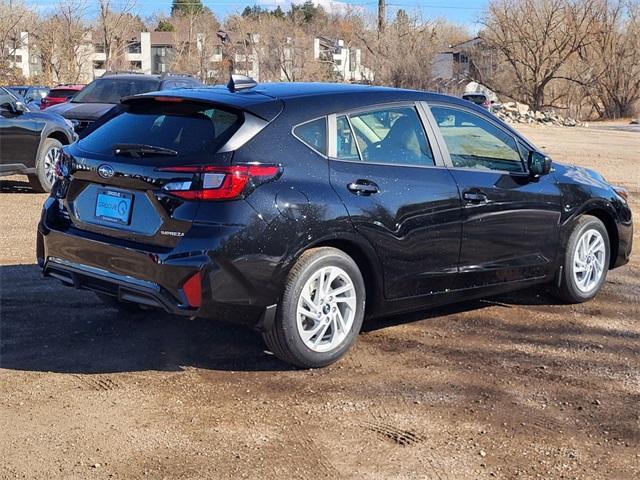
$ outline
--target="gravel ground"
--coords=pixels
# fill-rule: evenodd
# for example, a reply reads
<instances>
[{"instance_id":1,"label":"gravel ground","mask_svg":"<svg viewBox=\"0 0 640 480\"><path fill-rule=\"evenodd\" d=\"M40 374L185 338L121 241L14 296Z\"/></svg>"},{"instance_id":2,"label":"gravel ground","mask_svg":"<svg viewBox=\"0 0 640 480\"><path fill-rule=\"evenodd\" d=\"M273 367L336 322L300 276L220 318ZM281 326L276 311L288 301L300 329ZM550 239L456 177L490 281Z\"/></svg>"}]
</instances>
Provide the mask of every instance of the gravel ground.
<instances>
[{"instance_id":1,"label":"gravel ground","mask_svg":"<svg viewBox=\"0 0 640 480\"><path fill-rule=\"evenodd\" d=\"M34 263L34 233L44 196L31 193L24 177L11 177L0 180L0 274L1 284L0 367L0 478L287 478L414 479L538 478L640 479L640 239L636 233L633 262L610 273L604 289L595 301L575 306L560 305L540 289L367 323L355 349L341 362L322 370L293 370L265 352L257 333L214 321L191 321L158 313L126 317L102 306L91 293L66 288L53 279L42 280ZM631 192L636 225L640 224L640 135L634 132L574 128L517 127L555 159L597 168L611 181L625 185Z\"/></svg>"}]
</instances>

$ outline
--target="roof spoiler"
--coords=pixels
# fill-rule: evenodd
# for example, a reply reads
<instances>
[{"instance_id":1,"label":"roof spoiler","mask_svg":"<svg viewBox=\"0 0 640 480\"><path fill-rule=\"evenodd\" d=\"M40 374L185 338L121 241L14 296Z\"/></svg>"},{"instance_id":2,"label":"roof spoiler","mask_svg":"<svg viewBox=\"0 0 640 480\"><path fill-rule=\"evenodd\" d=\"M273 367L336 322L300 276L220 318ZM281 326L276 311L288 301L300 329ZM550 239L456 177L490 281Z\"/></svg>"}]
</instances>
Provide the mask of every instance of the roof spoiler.
<instances>
[{"instance_id":1,"label":"roof spoiler","mask_svg":"<svg viewBox=\"0 0 640 480\"><path fill-rule=\"evenodd\" d=\"M234 92L238 91L253 88L259 84L252 78L248 76L236 74L232 74L230 79L227 85L228 91Z\"/></svg>"}]
</instances>

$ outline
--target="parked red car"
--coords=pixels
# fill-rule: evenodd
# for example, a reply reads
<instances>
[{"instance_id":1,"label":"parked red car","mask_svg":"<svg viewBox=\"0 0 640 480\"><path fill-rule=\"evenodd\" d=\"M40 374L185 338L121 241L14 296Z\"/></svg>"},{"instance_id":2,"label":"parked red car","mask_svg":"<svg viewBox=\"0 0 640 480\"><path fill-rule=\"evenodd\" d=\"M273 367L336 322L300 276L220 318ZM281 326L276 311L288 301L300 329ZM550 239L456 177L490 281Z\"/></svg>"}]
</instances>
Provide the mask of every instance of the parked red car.
<instances>
[{"instance_id":1,"label":"parked red car","mask_svg":"<svg viewBox=\"0 0 640 480\"><path fill-rule=\"evenodd\" d=\"M43 98L40 104L40 109L43 110L53 105L54 105L66 102L68 98L74 95L79 91L83 89L85 85L81 84L61 84L51 89L47 96Z\"/></svg>"}]
</instances>

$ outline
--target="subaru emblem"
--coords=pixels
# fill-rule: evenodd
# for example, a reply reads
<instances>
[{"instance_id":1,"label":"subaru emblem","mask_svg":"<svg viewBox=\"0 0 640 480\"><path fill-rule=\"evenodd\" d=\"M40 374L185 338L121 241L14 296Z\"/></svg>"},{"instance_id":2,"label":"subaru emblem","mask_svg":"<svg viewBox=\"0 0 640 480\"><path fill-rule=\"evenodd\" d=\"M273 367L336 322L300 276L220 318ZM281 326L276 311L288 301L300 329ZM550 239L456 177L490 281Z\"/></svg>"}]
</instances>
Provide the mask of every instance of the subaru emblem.
<instances>
[{"instance_id":1,"label":"subaru emblem","mask_svg":"<svg viewBox=\"0 0 640 480\"><path fill-rule=\"evenodd\" d=\"M104 164L103 164L98 167L98 174L103 178L107 179L113 177L114 173L115 173L114 169L110 165Z\"/></svg>"}]
</instances>

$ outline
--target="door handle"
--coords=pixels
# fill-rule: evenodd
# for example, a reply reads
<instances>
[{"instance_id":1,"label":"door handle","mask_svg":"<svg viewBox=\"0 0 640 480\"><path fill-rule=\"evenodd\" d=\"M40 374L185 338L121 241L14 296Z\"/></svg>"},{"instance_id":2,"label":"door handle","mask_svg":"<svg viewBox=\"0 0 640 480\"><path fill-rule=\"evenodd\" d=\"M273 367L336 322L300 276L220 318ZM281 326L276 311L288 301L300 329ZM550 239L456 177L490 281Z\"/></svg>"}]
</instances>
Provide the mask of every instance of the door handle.
<instances>
[{"instance_id":1,"label":"door handle","mask_svg":"<svg viewBox=\"0 0 640 480\"><path fill-rule=\"evenodd\" d=\"M358 195L369 195L374 194L379 192L379 186L373 182L366 180L357 180L356 182L352 182L346 186L349 191Z\"/></svg>"},{"instance_id":2,"label":"door handle","mask_svg":"<svg viewBox=\"0 0 640 480\"><path fill-rule=\"evenodd\" d=\"M463 195L463 199L471 203L483 203L487 202L487 196L485 193L478 191L464 191L462 197Z\"/></svg>"}]
</instances>

